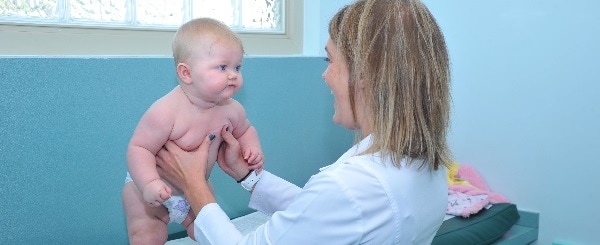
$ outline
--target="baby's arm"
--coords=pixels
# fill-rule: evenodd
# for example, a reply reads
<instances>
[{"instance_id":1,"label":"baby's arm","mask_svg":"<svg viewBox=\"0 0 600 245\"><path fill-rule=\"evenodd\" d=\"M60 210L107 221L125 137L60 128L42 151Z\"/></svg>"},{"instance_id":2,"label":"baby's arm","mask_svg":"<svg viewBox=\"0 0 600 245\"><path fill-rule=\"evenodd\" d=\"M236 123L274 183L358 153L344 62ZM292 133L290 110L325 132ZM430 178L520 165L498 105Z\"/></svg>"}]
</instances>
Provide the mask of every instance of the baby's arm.
<instances>
[{"instance_id":1,"label":"baby's arm","mask_svg":"<svg viewBox=\"0 0 600 245\"><path fill-rule=\"evenodd\" d=\"M256 170L262 169L264 161L264 157L260 143L257 131L246 117L245 111L242 105L235 100L233 109L237 111L237 119L233 123L234 130L232 132L233 136L239 141L244 159L250 164L250 168Z\"/></svg>"},{"instance_id":2,"label":"baby's arm","mask_svg":"<svg viewBox=\"0 0 600 245\"><path fill-rule=\"evenodd\" d=\"M257 131L250 123L247 119L244 119L244 122L234 130L233 135L240 143L241 148L244 159L249 163L251 169L258 170L262 169L264 161L263 153L261 148L259 139Z\"/></svg>"},{"instance_id":3,"label":"baby's arm","mask_svg":"<svg viewBox=\"0 0 600 245\"><path fill-rule=\"evenodd\" d=\"M157 102L150 107L140 120L133 134L127 150L127 164L129 172L137 187L143 194L144 200L148 203L154 206L158 206L171 196L171 190L160 178L156 169L156 164L155 155L162 147L168 139L173 125L172 116L158 100Z\"/></svg>"},{"instance_id":4,"label":"baby's arm","mask_svg":"<svg viewBox=\"0 0 600 245\"><path fill-rule=\"evenodd\" d=\"M249 126L245 132L241 136L237 138L242 148L242 152L245 160L250 164L252 169L258 169L262 168L263 162L264 162L262 149L261 149L259 140L258 135L256 130L253 126Z\"/></svg>"}]
</instances>

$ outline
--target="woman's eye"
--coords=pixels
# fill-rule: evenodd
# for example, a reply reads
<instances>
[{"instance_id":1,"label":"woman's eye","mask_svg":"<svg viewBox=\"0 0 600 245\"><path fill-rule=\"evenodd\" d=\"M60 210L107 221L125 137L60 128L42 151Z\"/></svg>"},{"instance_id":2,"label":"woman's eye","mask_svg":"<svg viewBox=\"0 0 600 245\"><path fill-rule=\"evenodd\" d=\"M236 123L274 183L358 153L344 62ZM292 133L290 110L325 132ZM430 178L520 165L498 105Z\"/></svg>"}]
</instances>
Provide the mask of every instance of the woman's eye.
<instances>
[{"instance_id":1,"label":"woman's eye","mask_svg":"<svg viewBox=\"0 0 600 245\"><path fill-rule=\"evenodd\" d=\"M324 60L324 61L328 63L332 61L331 60L329 57L325 57Z\"/></svg>"}]
</instances>

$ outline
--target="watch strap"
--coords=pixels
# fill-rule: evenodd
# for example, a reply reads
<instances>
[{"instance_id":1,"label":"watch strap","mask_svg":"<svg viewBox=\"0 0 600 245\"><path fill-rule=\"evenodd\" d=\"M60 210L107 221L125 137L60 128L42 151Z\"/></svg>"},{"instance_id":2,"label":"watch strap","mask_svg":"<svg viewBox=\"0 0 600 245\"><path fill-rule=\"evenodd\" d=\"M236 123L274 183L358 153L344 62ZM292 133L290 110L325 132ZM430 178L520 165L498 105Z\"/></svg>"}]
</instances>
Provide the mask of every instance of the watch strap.
<instances>
[{"instance_id":1,"label":"watch strap","mask_svg":"<svg viewBox=\"0 0 600 245\"><path fill-rule=\"evenodd\" d=\"M244 189L248 190L248 191L252 190L253 187L260 179L262 175L262 171L258 174L257 175L256 171L252 170L240 183Z\"/></svg>"}]
</instances>

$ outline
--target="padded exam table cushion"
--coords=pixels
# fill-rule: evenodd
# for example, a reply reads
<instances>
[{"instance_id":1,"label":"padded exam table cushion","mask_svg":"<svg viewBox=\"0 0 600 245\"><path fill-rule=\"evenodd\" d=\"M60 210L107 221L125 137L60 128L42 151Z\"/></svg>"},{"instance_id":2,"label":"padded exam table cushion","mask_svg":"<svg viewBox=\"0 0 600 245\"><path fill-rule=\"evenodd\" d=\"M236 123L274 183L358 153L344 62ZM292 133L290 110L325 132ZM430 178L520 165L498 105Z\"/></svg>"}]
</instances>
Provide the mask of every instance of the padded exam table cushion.
<instances>
[{"instance_id":1,"label":"padded exam table cushion","mask_svg":"<svg viewBox=\"0 0 600 245\"><path fill-rule=\"evenodd\" d=\"M474 214L467 218L459 217L455 217L444 221L433 240L432 245L470 245L489 244L501 238L503 234L509 230L519 219L518 211L515 204L507 203L493 204L491 208L482 210L476 214Z\"/></svg>"}]
</instances>

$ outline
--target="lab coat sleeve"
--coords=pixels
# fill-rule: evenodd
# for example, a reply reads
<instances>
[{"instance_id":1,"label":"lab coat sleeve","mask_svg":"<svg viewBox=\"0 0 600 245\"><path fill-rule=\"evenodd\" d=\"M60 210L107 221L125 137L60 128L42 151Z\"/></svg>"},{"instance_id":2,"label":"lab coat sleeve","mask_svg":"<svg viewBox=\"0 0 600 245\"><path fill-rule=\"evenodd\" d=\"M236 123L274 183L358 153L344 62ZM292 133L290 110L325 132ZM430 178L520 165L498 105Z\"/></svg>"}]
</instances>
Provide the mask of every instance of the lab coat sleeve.
<instances>
[{"instance_id":1,"label":"lab coat sleeve","mask_svg":"<svg viewBox=\"0 0 600 245\"><path fill-rule=\"evenodd\" d=\"M194 229L196 240L201 244L217 244L221 245L234 244L265 244L268 239L264 233L255 232L243 237L220 206L215 203L211 203L202 208L194 221ZM253 192L249 206L254 209L261 211L270 215L276 211L285 209L294 198L301 190L299 187L272 174L263 169L263 174L260 181L258 181Z\"/></svg>"},{"instance_id":2,"label":"lab coat sleeve","mask_svg":"<svg viewBox=\"0 0 600 245\"><path fill-rule=\"evenodd\" d=\"M321 173L312 177L302 191L296 194L294 200L288 204L285 210L275 212L267 222L259 227L254 231L242 236L219 206L214 203L205 206L199 213L194 222L196 238L202 244L217 244L221 245L236 244L283 244L287 245L306 244L354 244L362 238L364 230L364 226L362 218L362 213L346 186L335 176ZM262 184L271 183L270 181L266 181Z\"/></svg>"},{"instance_id":3,"label":"lab coat sleeve","mask_svg":"<svg viewBox=\"0 0 600 245\"><path fill-rule=\"evenodd\" d=\"M298 194L302 190L299 187L289 182L274 175L267 171L263 170L263 174L261 178L256 184L251 196L249 204L250 208L260 211L266 214L270 215L277 211L285 210Z\"/></svg>"},{"instance_id":4,"label":"lab coat sleeve","mask_svg":"<svg viewBox=\"0 0 600 245\"><path fill-rule=\"evenodd\" d=\"M196 240L201 244L236 244L241 240L242 236L226 214L217 203L210 203L202 208L194 221L194 232Z\"/></svg>"},{"instance_id":5,"label":"lab coat sleeve","mask_svg":"<svg viewBox=\"0 0 600 245\"><path fill-rule=\"evenodd\" d=\"M302 190L287 207L285 210L276 212L272 215L270 220L255 231L256 237L264 239L256 244L283 244L287 245L302 244L355 244L362 239L364 228L362 216L363 212L356 202L355 198L340 177L333 172L322 172L313 176Z\"/></svg>"}]
</instances>

